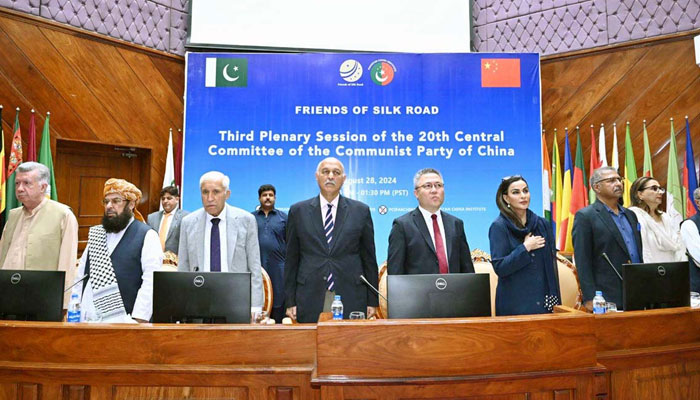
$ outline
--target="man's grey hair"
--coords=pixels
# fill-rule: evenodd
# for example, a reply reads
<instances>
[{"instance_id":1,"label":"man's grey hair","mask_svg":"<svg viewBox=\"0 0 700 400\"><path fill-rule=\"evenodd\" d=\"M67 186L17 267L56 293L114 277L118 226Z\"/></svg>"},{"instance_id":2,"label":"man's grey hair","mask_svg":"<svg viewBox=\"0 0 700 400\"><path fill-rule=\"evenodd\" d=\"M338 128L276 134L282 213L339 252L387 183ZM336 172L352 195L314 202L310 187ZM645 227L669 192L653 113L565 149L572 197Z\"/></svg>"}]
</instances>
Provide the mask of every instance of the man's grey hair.
<instances>
[{"instance_id":1,"label":"man's grey hair","mask_svg":"<svg viewBox=\"0 0 700 400\"><path fill-rule=\"evenodd\" d=\"M413 182L414 189L418 187L418 183L420 179L423 175L431 173L436 174L442 179L443 179L441 173L437 170L433 168L425 168L420 170L414 175Z\"/></svg>"},{"instance_id":2,"label":"man's grey hair","mask_svg":"<svg viewBox=\"0 0 700 400\"><path fill-rule=\"evenodd\" d=\"M700 186L693 191L693 196L696 201L700 200Z\"/></svg>"},{"instance_id":3,"label":"man's grey hair","mask_svg":"<svg viewBox=\"0 0 700 400\"><path fill-rule=\"evenodd\" d=\"M613 172L617 173L618 171L615 167L609 166L604 166L594 170L593 174L591 175L589 183L590 183L590 187L600 182L604 173L607 172Z\"/></svg>"},{"instance_id":4,"label":"man's grey hair","mask_svg":"<svg viewBox=\"0 0 700 400\"><path fill-rule=\"evenodd\" d=\"M49 184L50 174L49 168L38 162L29 161L21 164L17 167L17 170L22 173L25 173L33 171L38 171L37 182Z\"/></svg>"},{"instance_id":5,"label":"man's grey hair","mask_svg":"<svg viewBox=\"0 0 700 400\"><path fill-rule=\"evenodd\" d=\"M327 161L334 161L340 164L343 174L345 173L344 164L338 159L334 157L328 157L323 159L317 164L316 173L320 172L320 169L322 164Z\"/></svg>"},{"instance_id":6,"label":"man's grey hair","mask_svg":"<svg viewBox=\"0 0 700 400\"><path fill-rule=\"evenodd\" d=\"M225 190L229 190L230 178L226 175L221 172L217 171L209 171L202 175L199 183L201 187L205 181L221 181L223 186Z\"/></svg>"}]
</instances>

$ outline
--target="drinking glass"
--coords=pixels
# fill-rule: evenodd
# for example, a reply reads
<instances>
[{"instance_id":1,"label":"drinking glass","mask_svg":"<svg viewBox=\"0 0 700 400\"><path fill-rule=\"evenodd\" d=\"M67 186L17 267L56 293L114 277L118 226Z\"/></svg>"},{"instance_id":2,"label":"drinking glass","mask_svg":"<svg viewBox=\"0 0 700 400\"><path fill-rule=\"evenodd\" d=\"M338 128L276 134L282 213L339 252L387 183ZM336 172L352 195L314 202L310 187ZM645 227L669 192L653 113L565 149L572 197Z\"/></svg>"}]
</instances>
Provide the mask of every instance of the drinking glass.
<instances>
[{"instance_id":1,"label":"drinking glass","mask_svg":"<svg viewBox=\"0 0 700 400\"><path fill-rule=\"evenodd\" d=\"M360 320L365 319L365 313L361 311L352 311L349 316L349 319L354 320Z\"/></svg>"},{"instance_id":2,"label":"drinking glass","mask_svg":"<svg viewBox=\"0 0 700 400\"><path fill-rule=\"evenodd\" d=\"M617 312L617 307L615 303L611 302L606 302L605 307L605 311L606 313L613 312Z\"/></svg>"},{"instance_id":3,"label":"drinking glass","mask_svg":"<svg viewBox=\"0 0 700 400\"><path fill-rule=\"evenodd\" d=\"M691 292L690 295L690 306L693 308L700 308L700 293L696 292Z\"/></svg>"}]
</instances>

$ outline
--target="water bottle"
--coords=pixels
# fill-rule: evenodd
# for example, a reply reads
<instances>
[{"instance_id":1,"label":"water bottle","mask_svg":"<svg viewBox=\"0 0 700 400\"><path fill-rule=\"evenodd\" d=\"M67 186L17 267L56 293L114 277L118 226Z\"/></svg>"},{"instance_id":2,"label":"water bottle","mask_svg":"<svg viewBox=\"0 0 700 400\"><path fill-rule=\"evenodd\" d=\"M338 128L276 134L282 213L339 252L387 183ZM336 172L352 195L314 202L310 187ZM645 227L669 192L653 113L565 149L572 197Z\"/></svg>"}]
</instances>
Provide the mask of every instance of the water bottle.
<instances>
[{"instance_id":1,"label":"water bottle","mask_svg":"<svg viewBox=\"0 0 700 400\"><path fill-rule=\"evenodd\" d=\"M72 293L68 308L67 317L67 322L80 322L81 318L81 314L80 301L79 295L76 293Z\"/></svg>"},{"instance_id":2,"label":"water bottle","mask_svg":"<svg viewBox=\"0 0 700 400\"><path fill-rule=\"evenodd\" d=\"M601 314L605 313L605 309L606 301L603 296L601 291L596 291L595 295L592 301L593 307L593 313L596 314Z\"/></svg>"},{"instance_id":3,"label":"water bottle","mask_svg":"<svg viewBox=\"0 0 700 400\"><path fill-rule=\"evenodd\" d=\"M339 295L335 295L334 300L331 306L331 310L333 315L333 320L342 320L343 318L343 304L341 300L341 296Z\"/></svg>"}]
</instances>

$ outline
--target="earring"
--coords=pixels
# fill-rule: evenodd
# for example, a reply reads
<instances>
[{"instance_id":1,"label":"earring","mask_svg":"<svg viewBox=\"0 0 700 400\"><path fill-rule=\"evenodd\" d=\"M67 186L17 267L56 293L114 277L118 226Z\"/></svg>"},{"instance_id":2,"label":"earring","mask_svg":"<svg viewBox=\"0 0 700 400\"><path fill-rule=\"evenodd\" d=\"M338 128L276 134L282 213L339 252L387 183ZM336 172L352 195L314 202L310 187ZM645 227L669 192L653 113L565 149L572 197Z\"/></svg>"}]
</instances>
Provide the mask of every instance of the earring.
<instances>
[{"instance_id":1,"label":"earring","mask_svg":"<svg viewBox=\"0 0 700 400\"><path fill-rule=\"evenodd\" d=\"M511 205L508 203L506 203L508 208L511 208Z\"/></svg>"}]
</instances>

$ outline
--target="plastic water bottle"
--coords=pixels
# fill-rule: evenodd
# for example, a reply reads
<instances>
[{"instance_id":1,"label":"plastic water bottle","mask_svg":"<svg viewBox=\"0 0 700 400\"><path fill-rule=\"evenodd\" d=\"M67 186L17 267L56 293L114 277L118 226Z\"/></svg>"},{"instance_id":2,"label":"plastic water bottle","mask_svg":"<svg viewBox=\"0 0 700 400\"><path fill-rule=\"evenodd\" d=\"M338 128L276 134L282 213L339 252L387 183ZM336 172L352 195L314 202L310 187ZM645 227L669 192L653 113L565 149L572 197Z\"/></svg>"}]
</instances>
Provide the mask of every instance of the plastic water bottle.
<instances>
[{"instance_id":1,"label":"plastic water bottle","mask_svg":"<svg viewBox=\"0 0 700 400\"><path fill-rule=\"evenodd\" d=\"M341 300L341 296L339 295L335 295L334 300L331 306L331 310L333 315L333 320L342 320L343 318L343 304Z\"/></svg>"},{"instance_id":2,"label":"plastic water bottle","mask_svg":"<svg viewBox=\"0 0 700 400\"><path fill-rule=\"evenodd\" d=\"M601 314L605 313L605 309L606 301L603 296L601 291L596 291L595 295L592 301L593 307L593 313L596 314Z\"/></svg>"},{"instance_id":3,"label":"plastic water bottle","mask_svg":"<svg viewBox=\"0 0 700 400\"><path fill-rule=\"evenodd\" d=\"M81 316L80 299L78 293L72 293L68 308L67 317L67 322L81 322Z\"/></svg>"}]
</instances>

